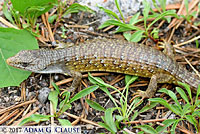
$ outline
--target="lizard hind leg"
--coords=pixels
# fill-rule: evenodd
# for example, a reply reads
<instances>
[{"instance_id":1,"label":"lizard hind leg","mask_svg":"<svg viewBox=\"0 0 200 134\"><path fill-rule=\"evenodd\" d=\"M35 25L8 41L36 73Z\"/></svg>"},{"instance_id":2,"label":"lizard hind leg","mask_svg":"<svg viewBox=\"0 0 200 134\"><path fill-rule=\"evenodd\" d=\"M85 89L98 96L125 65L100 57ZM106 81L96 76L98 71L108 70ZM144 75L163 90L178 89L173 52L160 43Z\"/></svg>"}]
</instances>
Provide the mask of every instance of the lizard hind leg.
<instances>
[{"instance_id":1,"label":"lizard hind leg","mask_svg":"<svg viewBox=\"0 0 200 134\"><path fill-rule=\"evenodd\" d=\"M161 74L156 74L152 76L150 82L146 91L137 90L136 93L133 94L134 97L131 99L131 101L137 97L142 97L142 99L147 98L152 98L157 90L157 84L160 83L172 83L174 79L171 75L167 74L159 73Z\"/></svg>"},{"instance_id":2,"label":"lizard hind leg","mask_svg":"<svg viewBox=\"0 0 200 134\"><path fill-rule=\"evenodd\" d=\"M82 78L82 74L79 72L71 70L66 70L68 71L64 74L70 76L73 78L72 84L67 90L67 91L72 92L76 89L77 89L80 84Z\"/></svg>"}]
</instances>

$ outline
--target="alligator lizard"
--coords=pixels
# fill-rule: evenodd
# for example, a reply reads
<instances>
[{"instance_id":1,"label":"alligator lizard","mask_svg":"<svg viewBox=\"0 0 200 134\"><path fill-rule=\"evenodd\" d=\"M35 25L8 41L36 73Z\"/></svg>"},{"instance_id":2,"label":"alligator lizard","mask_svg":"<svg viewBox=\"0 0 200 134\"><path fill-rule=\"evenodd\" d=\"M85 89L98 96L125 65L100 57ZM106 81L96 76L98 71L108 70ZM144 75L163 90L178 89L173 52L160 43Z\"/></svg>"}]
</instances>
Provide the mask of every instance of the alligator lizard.
<instances>
[{"instance_id":1,"label":"alligator lizard","mask_svg":"<svg viewBox=\"0 0 200 134\"><path fill-rule=\"evenodd\" d=\"M7 59L7 63L12 66L18 68L38 73L66 73L74 78L72 85L69 90L72 91L77 87L80 82L82 76L81 73L91 71L101 71L122 73L127 74L134 75L151 78L149 85L146 91L138 91L138 95L147 98L152 97L156 91L157 87L157 83L172 83L177 84L178 80L179 81L189 84L195 92L200 82L200 78L186 70L186 69L174 60L168 55L151 47L145 46L145 45L118 40L106 39L95 39L97 40L87 41L84 43L79 45L61 49L49 50L51 49L27 50L22 50L16 55Z\"/></svg>"}]
</instances>

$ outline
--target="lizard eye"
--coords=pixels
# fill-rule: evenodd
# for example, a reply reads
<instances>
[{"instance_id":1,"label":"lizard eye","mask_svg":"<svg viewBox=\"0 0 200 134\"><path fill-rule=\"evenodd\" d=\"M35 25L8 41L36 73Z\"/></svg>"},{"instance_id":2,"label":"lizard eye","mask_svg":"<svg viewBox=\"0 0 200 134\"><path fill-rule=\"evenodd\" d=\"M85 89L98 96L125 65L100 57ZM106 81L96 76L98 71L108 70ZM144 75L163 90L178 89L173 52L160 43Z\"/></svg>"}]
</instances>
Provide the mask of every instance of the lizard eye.
<instances>
[{"instance_id":1,"label":"lizard eye","mask_svg":"<svg viewBox=\"0 0 200 134\"><path fill-rule=\"evenodd\" d=\"M26 67L30 64L26 63L22 63L20 64L24 67Z\"/></svg>"}]
</instances>

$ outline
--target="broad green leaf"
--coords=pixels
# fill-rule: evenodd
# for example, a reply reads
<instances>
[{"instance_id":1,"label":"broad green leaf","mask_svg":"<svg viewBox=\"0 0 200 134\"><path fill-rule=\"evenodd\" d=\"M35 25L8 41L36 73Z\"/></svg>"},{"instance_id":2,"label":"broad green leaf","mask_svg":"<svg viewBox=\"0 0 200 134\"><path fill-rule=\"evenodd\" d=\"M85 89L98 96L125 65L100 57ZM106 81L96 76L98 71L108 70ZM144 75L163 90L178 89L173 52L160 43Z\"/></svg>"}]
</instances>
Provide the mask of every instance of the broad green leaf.
<instances>
[{"instance_id":1,"label":"broad green leaf","mask_svg":"<svg viewBox=\"0 0 200 134\"><path fill-rule=\"evenodd\" d=\"M139 76L134 76L126 75L125 77L125 81L126 85L125 88L126 88L132 83L139 78L137 77Z\"/></svg>"},{"instance_id":2,"label":"broad green leaf","mask_svg":"<svg viewBox=\"0 0 200 134\"><path fill-rule=\"evenodd\" d=\"M89 106L96 110L101 111L105 111L105 109L99 104L91 100L87 99L86 98L86 102L90 105Z\"/></svg>"},{"instance_id":3,"label":"broad green leaf","mask_svg":"<svg viewBox=\"0 0 200 134\"><path fill-rule=\"evenodd\" d=\"M11 0L11 2L13 6L14 9L18 11L23 15L30 14L28 15L33 16L35 15L37 17L46 12L53 7L53 4L57 3L57 0ZM30 12L27 14L28 9Z\"/></svg>"},{"instance_id":4,"label":"broad green leaf","mask_svg":"<svg viewBox=\"0 0 200 134\"><path fill-rule=\"evenodd\" d=\"M176 90L187 103L188 105L189 103L189 101L187 96L183 89L179 88L181 87L176 87Z\"/></svg>"},{"instance_id":5,"label":"broad green leaf","mask_svg":"<svg viewBox=\"0 0 200 134\"><path fill-rule=\"evenodd\" d=\"M56 112L58 101L58 94L59 94L55 89L53 92L52 90L49 94L48 98L52 103L54 111L55 112Z\"/></svg>"},{"instance_id":6,"label":"broad green leaf","mask_svg":"<svg viewBox=\"0 0 200 134\"><path fill-rule=\"evenodd\" d=\"M72 98L70 99L69 103L71 103L83 97L84 97L92 92L93 92L100 87L96 85L92 85L94 86L91 86L87 88L86 88L78 93Z\"/></svg>"},{"instance_id":7,"label":"broad green leaf","mask_svg":"<svg viewBox=\"0 0 200 134\"><path fill-rule=\"evenodd\" d=\"M164 121L161 123L165 125L163 126L158 126L156 129L157 132L160 133L165 129L171 125L177 120L175 119L168 119Z\"/></svg>"},{"instance_id":8,"label":"broad green leaf","mask_svg":"<svg viewBox=\"0 0 200 134\"><path fill-rule=\"evenodd\" d=\"M116 109L114 108L108 108L105 112L105 120L106 124L110 127L110 130L111 128L113 132L117 132L117 129L113 118L113 114L112 116L114 110Z\"/></svg>"},{"instance_id":9,"label":"broad green leaf","mask_svg":"<svg viewBox=\"0 0 200 134\"><path fill-rule=\"evenodd\" d=\"M131 37L131 33L125 32L124 31L123 35L127 41L130 41Z\"/></svg>"},{"instance_id":10,"label":"broad green leaf","mask_svg":"<svg viewBox=\"0 0 200 134\"><path fill-rule=\"evenodd\" d=\"M133 42L138 42L142 39L143 35L143 33L146 31L140 30L136 31L136 32L132 34L130 41Z\"/></svg>"},{"instance_id":11,"label":"broad green leaf","mask_svg":"<svg viewBox=\"0 0 200 134\"><path fill-rule=\"evenodd\" d=\"M62 127L63 126L72 126L71 122L69 120L63 119L59 119L58 117L58 120Z\"/></svg>"},{"instance_id":12,"label":"broad green leaf","mask_svg":"<svg viewBox=\"0 0 200 134\"><path fill-rule=\"evenodd\" d=\"M21 50L33 49L37 49L38 47L37 41L28 31L24 30L18 30L11 28L0 28L0 70L2 70L0 77L0 88L10 86L19 86L20 83L26 79L27 79L31 72L26 71L14 68L14 67L9 66L6 62L6 60L10 57L15 55Z\"/></svg>"},{"instance_id":13,"label":"broad green leaf","mask_svg":"<svg viewBox=\"0 0 200 134\"><path fill-rule=\"evenodd\" d=\"M42 121L47 121L51 119L49 118L54 116L50 115L46 115L32 114L30 117L26 118L20 122L19 126L21 126L29 122L33 121L37 123L41 122Z\"/></svg>"},{"instance_id":14,"label":"broad green leaf","mask_svg":"<svg viewBox=\"0 0 200 134\"><path fill-rule=\"evenodd\" d=\"M144 132L152 134L158 134L156 130L150 126L148 125L141 125L139 126L134 126L134 128L139 128L143 130Z\"/></svg>"}]
</instances>

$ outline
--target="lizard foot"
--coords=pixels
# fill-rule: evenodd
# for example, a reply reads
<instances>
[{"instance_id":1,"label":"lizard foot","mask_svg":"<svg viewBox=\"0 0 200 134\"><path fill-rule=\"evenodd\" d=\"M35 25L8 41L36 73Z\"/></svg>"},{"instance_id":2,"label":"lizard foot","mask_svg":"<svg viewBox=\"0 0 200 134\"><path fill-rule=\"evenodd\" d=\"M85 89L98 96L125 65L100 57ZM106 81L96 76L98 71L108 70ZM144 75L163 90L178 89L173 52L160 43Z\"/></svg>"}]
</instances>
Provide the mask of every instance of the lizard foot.
<instances>
[{"instance_id":1,"label":"lizard foot","mask_svg":"<svg viewBox=\"0 0 200 134\"><path fill-rule=\"evenodd\" d=\"M72 92L72 94L73 94L76 88L72 87L70 87L66 89L60 94L62 95L67 92Z\"/></svg>"},{"instance_id":2,"label":"lizard foot","mask_svg":"<svg viewBox=\"0 0 200 134\"><path fill-rule=\"evenodd\" d=\"M77 88L73 87L70 87L66 89L66 91L71 92L72 92Z\"/></svg>"},{"instance_id":3,"label":"lizard foot","mask_svg":"<svg viewBox=\"0 0 200 134\"><path fill-rule=\"evenodd\" d=\"M137 90L133 95L132 93L133 98L129 101L132 102L135 98L139 97L142 97L141 101L139 103L146 98L151 98L149 96L145 91Z\"/></svg>"}]
</instances>

